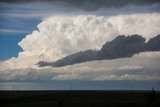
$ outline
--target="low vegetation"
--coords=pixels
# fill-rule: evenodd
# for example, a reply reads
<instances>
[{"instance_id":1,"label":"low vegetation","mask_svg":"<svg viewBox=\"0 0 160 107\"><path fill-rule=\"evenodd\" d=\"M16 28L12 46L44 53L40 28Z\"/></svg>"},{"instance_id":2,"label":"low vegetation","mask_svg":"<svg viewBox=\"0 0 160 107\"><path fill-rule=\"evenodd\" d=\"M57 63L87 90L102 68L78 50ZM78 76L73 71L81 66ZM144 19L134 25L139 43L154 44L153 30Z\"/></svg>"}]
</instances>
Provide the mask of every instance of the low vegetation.
<instances>
[{"instance_id":1,"label":"low vegetation","mask_svg":"<svg viewBox=\"0 0 160 107\"><path fill-rule=\"evenodd\" d=\"M160 94L159 92L154 90L148 91L75 91L71 90L69 91L0 91L0 107L137 107L159 107L160 103Z\"/></svg>"}]
</instances>

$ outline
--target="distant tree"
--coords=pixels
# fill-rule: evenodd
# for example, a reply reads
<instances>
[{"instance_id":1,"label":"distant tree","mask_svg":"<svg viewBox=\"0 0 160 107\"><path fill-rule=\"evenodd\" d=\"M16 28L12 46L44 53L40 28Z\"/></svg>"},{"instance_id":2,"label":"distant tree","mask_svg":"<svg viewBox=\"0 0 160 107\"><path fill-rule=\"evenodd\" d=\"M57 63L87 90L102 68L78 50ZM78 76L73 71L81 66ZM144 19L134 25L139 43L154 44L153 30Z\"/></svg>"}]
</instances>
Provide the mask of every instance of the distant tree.
<instances>
[{"instance_id":1,"label":"distant tree","mask_svg":"<svg viewBox=\"0 0 160 107\"><path fill-rule=\"evenodd\" d=\"M58 107L63 107L64 101L64 99L62 98L60 99L58 99Z\"/></svg>"},{"instance_id":2,"label":"distant tree","mask_svg":"<svg viewBox=\"0 0 160 107\"><path fill-rule=\"evenodd\" d=\"M154 89L153 87L151 91L150 89L147 93L146 91L145 97L147 98L147 101L149 105L153 103L156 99L157 98L157 94L155 90Z\"/></svg>"}]
</instances>

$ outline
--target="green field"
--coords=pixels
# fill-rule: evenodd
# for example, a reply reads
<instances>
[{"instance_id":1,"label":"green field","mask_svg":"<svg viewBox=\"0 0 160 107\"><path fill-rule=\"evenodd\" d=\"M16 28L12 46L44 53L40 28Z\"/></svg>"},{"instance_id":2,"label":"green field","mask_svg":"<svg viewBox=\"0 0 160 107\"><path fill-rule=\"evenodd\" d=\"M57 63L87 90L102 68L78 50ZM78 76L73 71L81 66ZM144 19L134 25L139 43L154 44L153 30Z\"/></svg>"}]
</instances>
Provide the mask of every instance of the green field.
<instances>
[{"instance_id":1,"label":"green field","mask_svg":"<svg viewBox=\"0 0 160 107\"><path fill-rule=\"evenodd\" d=\"M0 91L0 107L137 107L158 107L160 104L160 92L144 91L84 91L77 91L72 90L68 91Z\"/></svg>"}]
</instances>

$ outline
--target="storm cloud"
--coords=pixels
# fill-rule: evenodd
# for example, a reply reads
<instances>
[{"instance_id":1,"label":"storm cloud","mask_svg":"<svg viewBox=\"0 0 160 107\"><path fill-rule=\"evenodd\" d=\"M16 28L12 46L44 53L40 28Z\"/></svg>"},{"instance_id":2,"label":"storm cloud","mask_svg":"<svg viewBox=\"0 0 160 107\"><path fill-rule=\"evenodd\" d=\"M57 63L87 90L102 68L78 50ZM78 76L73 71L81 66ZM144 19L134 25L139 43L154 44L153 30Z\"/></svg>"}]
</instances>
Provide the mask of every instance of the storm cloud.
<instances>
[{"instance_id":1,"label":"storm cloud","mask_svg":"<svg viewBox=\"0 0 160 107\"><path fill-rule=\"evenodd\" d=\"M12 85L15 85L15 90L30 89L38 89L42 90L51 89L60 90L65 89L72 84L74 88L79 90L84 89L98 90L103 89L119 89L131 89L131 85L134 86L135 91L143 86L145 90L151 87L158 90L160 89L159 80L160 82L160 36L157 34L160 34L160 0L0 0L0 40L4 42L0 42L0 56L2 59L5 55L14 53L17 48L13 48L12 41L17 38L21 38L15 42L16 46L20 48L13 57L7 57L7 60L0 60L0 90L12 89ZM57 84L62 88L56 88ZM2 38L5 37L10 39L10 40ZM41 68L37 65L38 61ZM139 87L135 85L139 83ZM23 83L23 85L17 85ZM151 83L157 83L154 85Z\"/></svg>"},{"instance_id":2,"label":"storm cloud","mask_svg":"<svg viewBox=\"0 0 160 107\"><path fill-rule=\"evenodd\" d=\"M139 5L147 5L159 2L159 0L44 0L46 1L42 0L1 0L0 2L15 3L22 3L37 2L44 2L55 3L55 2L59 3L57 2L62 3L67 3L72 4L73 7L73 5L80 6L86 6L88 5L96 7L101 7L105 6L110 7L108 6L112 7L112 6L116 7L116 6L118 7L130 4Z\"/></svg>"},{"instance_id":3,"label":"storm cloud","mask_svg":"<svg viewBox=\"0 0 160 107\"><path fill-rule=\"evenodd\" d=\"M147 41L149 42L145 42L146 40L145 38L139 35L135 34L130 36L121 35L117 37L111 41L105 43L100 50L88 50L81 52L83 51L73 54L69 55L59 60L54 62L50 62L40 61L38 64L40 67L47 66L59 67L79 63L96 60L103 60L108 59L108 60L120 58L131 57L136 54L147 51L160 51L160 35L156 35L158 36L152 38Z\"/></svg>"},{"instance_id":4,"label":"storm cloud","mask_svg":"<svg viewBox=\"0 0 160 107\"><path fill-rule=\"evenodd\" d=\"M81 10L91 12L91 11L95 11L106 8L116 8L121 9L119 8L130 6L128 7L137 6L147 6L157 4L159 5L159 0L1 0L0 3L4 3L15 4L13 3L20 4L26 4L31 5L37 3L49 4L49 6L56 7L62 7L58 9L60 9L60 10L65 7L66 7L66 9L68 10L67 8L70 8L70 10L68 11L75 10ZM39 8L41 8L40 4L38 7ZM42 8L44 7L47 8L49 7L45 7L45 5ZM122 10L125 11L126 11L126 9ZM35 5L34 9L36 7ZM157 11L158 9L158 8L156 9ZM64 8L63 12L65 10ZM144 10L146 11L145 8ZM155 9L153 10L155 11Z\"/></svg>"}]
</instances>

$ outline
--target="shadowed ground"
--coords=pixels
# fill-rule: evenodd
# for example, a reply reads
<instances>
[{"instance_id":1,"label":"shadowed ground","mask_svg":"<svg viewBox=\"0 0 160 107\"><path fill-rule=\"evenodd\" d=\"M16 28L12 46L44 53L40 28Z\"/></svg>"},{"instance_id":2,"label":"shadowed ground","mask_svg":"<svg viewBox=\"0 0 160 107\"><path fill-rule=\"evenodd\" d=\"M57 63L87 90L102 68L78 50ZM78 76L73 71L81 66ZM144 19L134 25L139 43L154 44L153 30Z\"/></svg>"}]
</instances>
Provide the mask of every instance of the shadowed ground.
<instances>
[{"instance_id":1,"label":"shadowed ground","mask_svg":"<svg viewBox=\"0 0 160 107\"><path fill-rule=\"evenodd\" d=\"M152 91L84 91L75 91L71 90L69 91L0 91L0 106L3 107L137 107L158 107L159 104L160 106L160 92L154 91L154 93L152 89Z\"/></svg>"}]
</instances>

